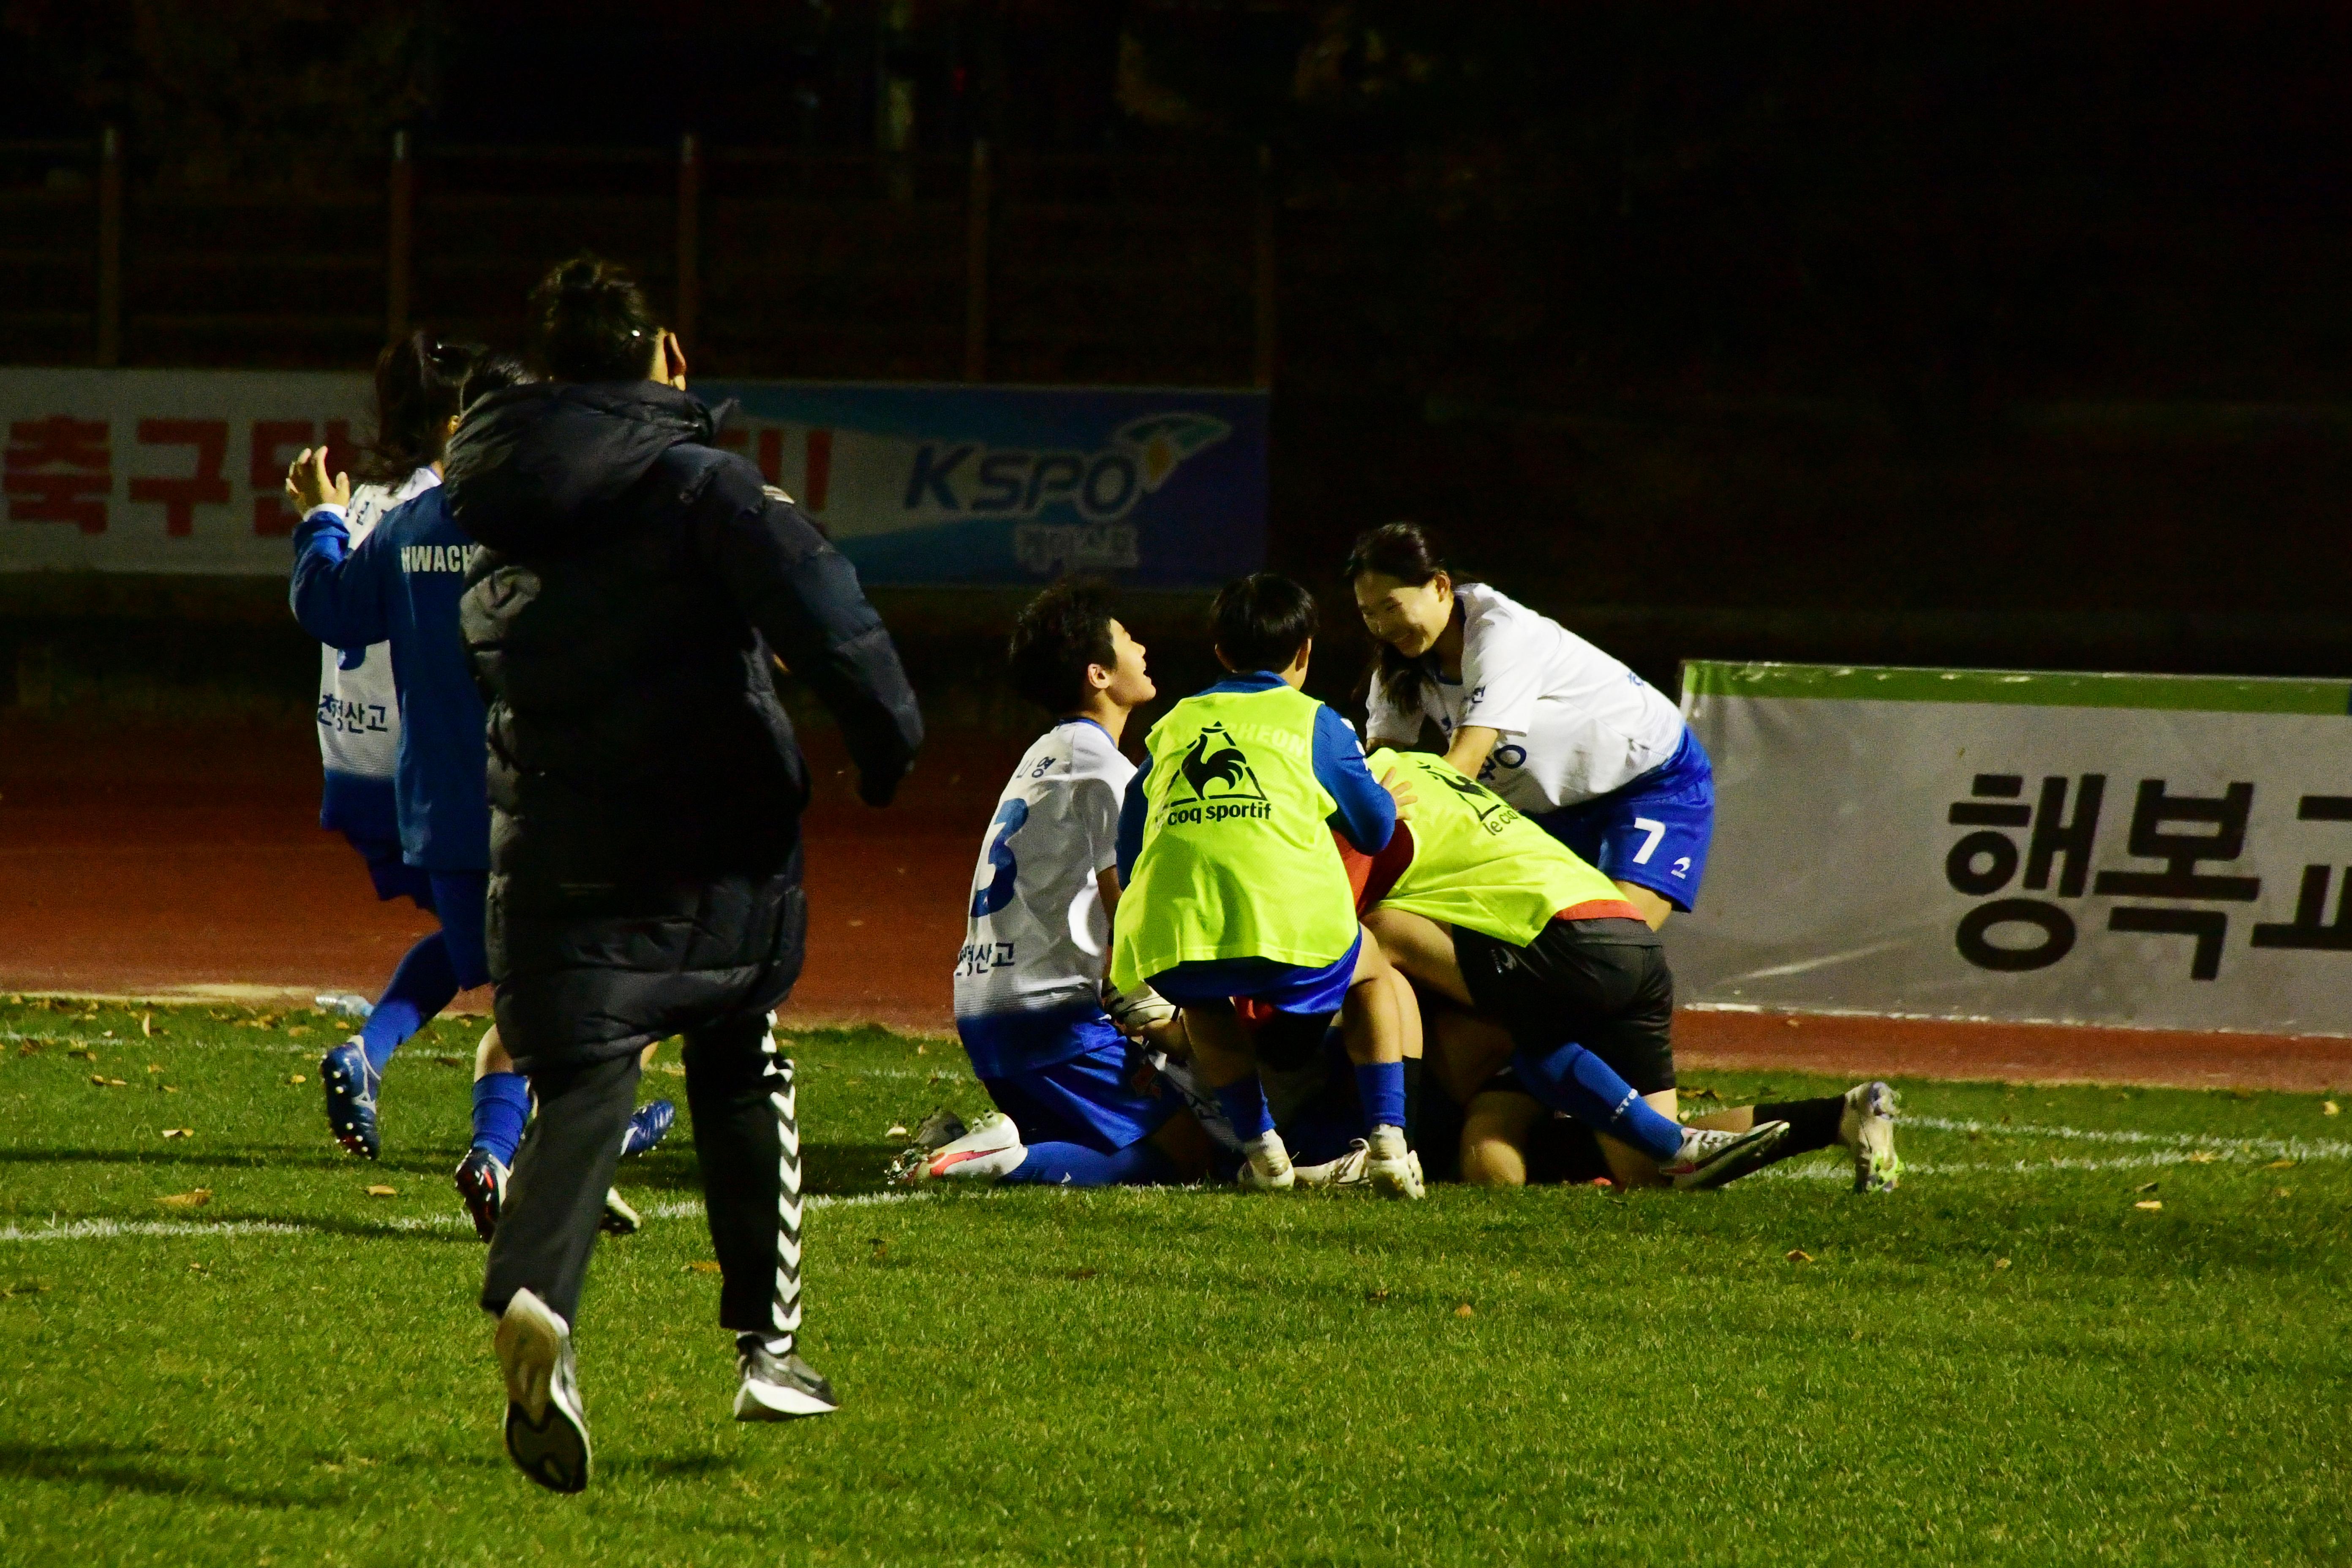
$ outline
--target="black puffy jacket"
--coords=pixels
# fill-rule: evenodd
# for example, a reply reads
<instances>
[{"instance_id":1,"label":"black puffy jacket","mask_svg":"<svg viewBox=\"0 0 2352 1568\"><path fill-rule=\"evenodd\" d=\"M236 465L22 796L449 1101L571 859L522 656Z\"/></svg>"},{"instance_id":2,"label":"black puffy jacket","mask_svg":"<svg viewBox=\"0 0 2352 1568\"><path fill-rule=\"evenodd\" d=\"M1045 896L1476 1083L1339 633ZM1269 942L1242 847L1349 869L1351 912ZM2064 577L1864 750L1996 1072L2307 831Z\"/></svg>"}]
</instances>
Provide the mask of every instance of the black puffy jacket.
<instances>
[{"instance_id":1,"label":"black puffy jacket","mask_svg":"<svg viewBox=\"0 0 2352 1568\"><path fill-rule=\"evenodd\" d=\"M462 605L462 629L488 706L494 905L524 911L628 900L628 889L775 874L793 852L808 789L804 764L772 683L771 651L810 685L839 721L868 803L887 804L921 741L921 719L891 641L846 560L742 458L716 449L713 415L688 393L645 383L518 385L472 406L447 450L445 484L456 522L481 545Z\"/></svg>"}]
</instances>

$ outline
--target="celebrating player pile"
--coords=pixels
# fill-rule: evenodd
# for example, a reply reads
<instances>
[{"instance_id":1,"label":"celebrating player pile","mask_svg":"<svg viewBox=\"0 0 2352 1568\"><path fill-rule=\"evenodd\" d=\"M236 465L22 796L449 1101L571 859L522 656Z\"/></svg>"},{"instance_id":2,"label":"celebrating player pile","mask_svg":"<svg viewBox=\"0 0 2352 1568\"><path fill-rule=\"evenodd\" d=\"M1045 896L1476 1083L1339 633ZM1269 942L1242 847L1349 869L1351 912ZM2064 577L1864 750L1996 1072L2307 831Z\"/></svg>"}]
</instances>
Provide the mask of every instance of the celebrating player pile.
<instances>
[{"instance_id":1,"label":"celebrating player pile","mask_svg":"<svg viewBox=\"0 0 2352 1568\"><path fill-rule=\"evenodd\" d=\"M1344 721L1301 692L1316 625L1312 597L1289 580L1264 574L1227 585L1213 610L1214 649L1233 677L1180 703L1151 731L1140 770L1115 749L1132 708L1156 695L1136 644L1093 584L1058 584L1023 611L1012 642L1016 684L1060 716L1014 770L983 843L955 978L959 1034L999 1111L971 1131L938 1113L892 1170L899 1180L958 1177L1077 1185L1188 1180L1213 1167L1255 1188L1365 1185L1388 1195L1419 1197L1423 1168L1409 1131L1429 1120L1460 1131L1436 1166L1494 1185L1575 1172L1634 1184L1715 1187L1780 1159L1843 1143L1854 1160L1858 1191L1894 1186L1893 1091L1871 1083L1839 1096L1733 1110L1682 1125L1674 1119L1673 984L1654 925L1694 895L1712 816L1703 754L1687 736L1654 746L1668 758L1585 809L1624 877L1605 876L1559 840L1560 820L1531 821L1445 758L1382 749L1367 761ZM1680 795L1678 854L1655 874L1619 840L1651 835L1662 794ZM1320 1163L1294 1166L1285 1130ZM1423 1014L1434 1026L1423 1074ZM1349 574L1366 577L1361 542Z\"/></svg>"}]
</instances>

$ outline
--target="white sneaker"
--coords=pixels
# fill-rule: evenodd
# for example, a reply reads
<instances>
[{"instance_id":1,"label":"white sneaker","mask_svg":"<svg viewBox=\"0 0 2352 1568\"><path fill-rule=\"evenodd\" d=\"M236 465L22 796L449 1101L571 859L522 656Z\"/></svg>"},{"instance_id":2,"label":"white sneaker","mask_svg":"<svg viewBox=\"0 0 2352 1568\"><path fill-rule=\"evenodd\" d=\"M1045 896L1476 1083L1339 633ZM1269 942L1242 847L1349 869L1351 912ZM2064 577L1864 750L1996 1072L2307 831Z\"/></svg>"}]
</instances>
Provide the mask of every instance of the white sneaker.
<instances>
[{"instance_id":1,"label":"white sneaker","mask_svg":"<svg viewBox=\"0 0 2352 1568\"><path fill-rule=\"evenodd\" d=\"M1678 1190L1718 1187L1762 1167L1789 1131L1787 1121L1774 1121L1757 1124L1745 1133L1686 1129L1676 1158L1660 1171Z\"/></svg>"},{"instance_id":2,"label":"white sneaker","mask_svg":"<svg viewBox=\"0 0 2352 1568\"><path fill-rule=\"evenodd\" d=\"M767 1337L754 1332L737 1335L738 1363L741 1380L732 1411L738 1421L779 1421L834 1413L841 1403L827 1381L789 1347L780 1355L767 1346Z\"/></svg>"},{"instance_id":3,"label":"white sneaker","mask_svg":"<svg viewBox=\"0 0 2352 1568\"><path fill-rule=\"evenodd\" d=\"M504 1426L504 1445L513 1463L536 1483L556 1492L577 1493L587 1485L591 1455L589 1435L577 1386L573 1351L567 1323L528 1289L517 1291L499 1321L494 1342L509 1396Z\"/></svg>"},{"instance_id":4,"label":"white sneaker","mask_svg":"<svg viewBox=\"0 0 2352 1568\"><path fill-rule=\"evenodd\" d=\"M1373 1191L1382 1197L1417 1200L1425 1195L1418 1159L1408 1147L1402 1128L1385 1124L1374 1127L1368 1143L1368 1177Z\"/></svg>"},{"instance_id":5,"label":"white sneaker","mask_svg":"<svg viewBox=\"0 0 2352 1568\"><path fill-rule=\"evenodd\" d=\"M945 1178L977 1180L995 1180L1010 1173L1024 1162L1027 1150L1013 1121L1000 1111L984 1118L976 1127L941 1146L918 1165L909 1180L918 1182Z\"/></svg>"},{"instance_id":6,"label":"white sneaker","mask_svg":"<svg viewBox=\"0 0 2352 1568\"><path fill-rule=\"evenodd\" d=\"M1859 1194L1889 1192L1896 1188L1903 1165L1895 1147L1894 1122L1899 1112L1899 1094L1884 1081L1872 1081L1846 1090L1839 1130L1840 1140L1853 1155L1855 1170L1854 1191Z\"/></svg>"},{"instance_id":7,"label":"white sneaker","mask_svg":"<svg viewBox=\"0 0 2352 1568\"><path fill-rule=\"evenodd\" d=\"M1291 1189L1296 1180L1296 1170L1278 1132L1270 1131L1259 1138L1244 1144L1245 1161L1236 1177L1237 1184L1247 1190L1276 1191Z\"/></svg>"},{"instance_id":8,"label":"white sneaker","mask_svg":"<svg viewBox=\"0 0 2352 1568\"><path fill-rule=\"evenodd\" d=\"M619 1194L616 1188L608 1188L599 1219L599 1228L606 1234L620 1237L634 1235L643 1227L641 1215Z\"/></svg>"}]
</instances>

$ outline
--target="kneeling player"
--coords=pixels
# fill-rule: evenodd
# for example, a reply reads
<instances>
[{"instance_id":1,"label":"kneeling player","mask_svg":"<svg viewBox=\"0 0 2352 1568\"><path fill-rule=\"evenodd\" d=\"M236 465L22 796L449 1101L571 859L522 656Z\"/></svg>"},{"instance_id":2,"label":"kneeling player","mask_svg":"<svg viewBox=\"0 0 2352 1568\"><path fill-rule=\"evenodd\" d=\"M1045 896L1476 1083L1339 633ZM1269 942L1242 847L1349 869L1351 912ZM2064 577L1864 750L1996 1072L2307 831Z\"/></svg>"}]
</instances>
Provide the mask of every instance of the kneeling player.
<instances>
[{"instance_id":1,"label":"kneeling player","mask_svg":"<svg viewBox=\"0 0 2352 1568\"><path fill-rule=\"evenodd\" d=\"M1003 793L984 841L970 897L967 932L953 977L958 1031L976 1074L1002 1112L967 1133L953 1120L935 1117L892 1168L901 1181L943 1176L1087 1186L1194 1181L1207 1170L1209 1142L1180 1096L1145 1073L1141 1090L1127 1044L1097 998L1119 887L1114 874L1120 800L1135 770L1117 747L1131 710L1157 694L1145 668L1145 650L1109 613L1108 591L1099 584L1064 581L1041 595L1020 613L1009 649L1016 689L1059 717L1027 752ZM1128 1019L1162 1036L1177 1027L1166 1005L1142 991L1113 1000Z\"/></svg>"},{"instance_id":2,"label":"kneeling player","mask_svg":"<svg viewBox=\"0 0 2352 1568\"><path fill-rule=\"evenodd\" d=\"M1382 775L1406 774L1419 797L1407 855L1395 847L1376 873L1388 885L1367 889L1377 906L1366 920L1400 970L1448 1000L1480 1012L1509 1029L1512 1071L1528 1095L1647 1155L1646 1178L1684 1186L1716 1186L1764 1164L1790 1130L1786 1121L1766 1119L1735 1131L1682 1127L1643 1097L1672 1087L1672 984L1656 934L1609 881L1489 792L1434 756L1382 750L1370 760Z\"/></svg>"},{"instance_id":3,"label":"kneeling player","mask_svg":"<svg viewBox=\"0 0 2352 1568\"><path fill-rule=\"evenodd\" d=\"M1128 994L1145 984L1181 1007L1196 1068L1244 1145L1247 1184L1287 1188L1296 1172L1271 1117L1258 1068L1260 1057L1310 1051L1338 1011L1363 1104L1372 1186L1388 1196L1419 1197L1423 1187L1406 1142L1401 1019L1385 958L1357 921L1353 893L1328 827L1369 855L1387 846L1401 803L1371 778L1354 734L1338 715L1301 692L1317 625L1313 597L1291 580L1263 573L1226 585L1212 608L1215 653L1232 676L1176 705L1150 731L1145 763L1129 783L1119 820L1118 866L1126 892L1115 913L1112 983ZM1234 998L1255 1001L1272 1012L1251 1047L1235 1014Z\"/></svg>"}]
</instances>

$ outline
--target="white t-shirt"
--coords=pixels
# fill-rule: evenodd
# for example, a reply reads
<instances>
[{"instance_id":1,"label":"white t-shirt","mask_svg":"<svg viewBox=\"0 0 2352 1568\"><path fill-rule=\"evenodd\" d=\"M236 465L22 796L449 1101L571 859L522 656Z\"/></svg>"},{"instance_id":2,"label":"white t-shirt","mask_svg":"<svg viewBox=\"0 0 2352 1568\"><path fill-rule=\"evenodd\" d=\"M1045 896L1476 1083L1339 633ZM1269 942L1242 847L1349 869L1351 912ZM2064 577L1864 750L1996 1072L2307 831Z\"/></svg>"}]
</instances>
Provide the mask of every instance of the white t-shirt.
<instances>
[{"instance_id":1,"label":"white t-shirt","mask_svg":"<svg viewBox=\"0 0 2352 1568\"><path fill-rule=\"evenodd\" d=\"M343 669L341 651L322 644L319 705L316 715L323 766L328 771L365 778L394 778L400 727L397 694L388 642L370 646L355 667ZM392 510L440 483L440 478L429 465L418 468L397 489L371 483L355 487L345 515L350 548L354 549Z\"/></svg>"},{"instance_id":2,"label":"white t-shirt","mask_svg":"<svg viewBox=\"0 0 2352 1568\"><path fill-rule=\"evenodd\" d=\"M1501 735L1481 778L1503 800L1523 813L1536 815L1608 794L1673 758L1685 730L1677 707L1623 664L1552 621L1486 585L1472 584L1455 590L1465 624L1461 681L1424 679L1419 710L1408 710L1390 697L1386 678L1375 678L1368 706L1370 745L1413 743L1424 717L1435 721L1448 739L1464 725L1493 728Z\"/></svg>"},{"instance_id":3,"label":"white t-shirt","mask_svg":"<svg viewBox=\"0 0 2352 1568\"><path fill-rule=\"evenodd\" d=\"M1118 822L1124 793L1136 769L1100 726L1087 720L1065 720L1034 742L999 798L967 896L968 927L953 978L957 1018L1053 1010L1097 1001L1110 930L1097 880L1099 872L1115 865Z\"/></svg>"}]
</instances>

